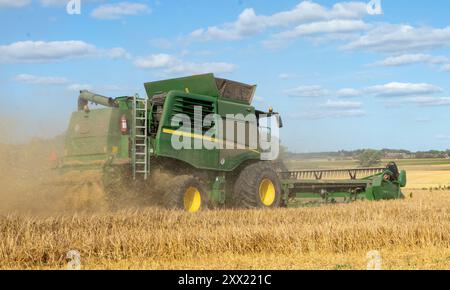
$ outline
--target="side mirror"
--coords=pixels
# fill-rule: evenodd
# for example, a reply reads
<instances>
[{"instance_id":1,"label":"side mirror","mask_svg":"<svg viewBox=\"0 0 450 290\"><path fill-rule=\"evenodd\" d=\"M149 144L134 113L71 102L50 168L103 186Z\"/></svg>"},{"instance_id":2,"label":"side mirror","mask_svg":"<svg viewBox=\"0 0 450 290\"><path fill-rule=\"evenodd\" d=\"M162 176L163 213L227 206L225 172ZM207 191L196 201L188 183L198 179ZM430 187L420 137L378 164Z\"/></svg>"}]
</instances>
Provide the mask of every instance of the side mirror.
<instances>
[{"instance_id":1,"label":"side mirror","mask_svg":"<svg viewBox=\"0 0 450 290\"><path fill-rule=\"evenodd\" d=\"M276 117L279 128L283 128L283 122L281 116L278 114L275 115Z\"/></svg>"},{"instance_id":2,"label":"side mirror","mask_svg":"<svg viewBox=\"0 0 450 290\"><path fill-rule=\"evenodd\" d=\"M398 181L400 186L401 187L405 187L407 184L407 178L406 171L402 170L399 175Z\"/></svg>"}]
</instances>

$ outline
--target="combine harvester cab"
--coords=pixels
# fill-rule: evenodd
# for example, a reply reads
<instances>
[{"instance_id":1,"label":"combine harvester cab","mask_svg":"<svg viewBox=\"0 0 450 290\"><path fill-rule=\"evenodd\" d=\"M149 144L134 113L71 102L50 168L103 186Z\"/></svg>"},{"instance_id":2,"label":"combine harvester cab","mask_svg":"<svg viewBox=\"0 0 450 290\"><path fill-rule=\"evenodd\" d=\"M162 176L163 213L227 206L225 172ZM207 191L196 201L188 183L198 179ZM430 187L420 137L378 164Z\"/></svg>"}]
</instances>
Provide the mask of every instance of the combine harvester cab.
<instances>
[{"instance_id":1,"label":"combine harvester cab","mask_svg":"<svg viewBox=\"0 0 450 290\"><path fill-rule=\"evenodd\" d=\"M114 201L126 198L126 193L149 195L155 194L158 203L168 208L179 209L193 212L212 207L267 208L301 205L298 200L318 199L328 203L341 201L392 199L402 197L400 188L406 181L406 175L393 164L385 168L374 169L297 171L281 173L276 163L261 157L268 152L261 149L259 135L269 133L268 139L278 141L278 135L272 136L273 130L282 127L281 117L270 108L267 112L257 110L251 104L257 86L216 78L212 73L181 78L145 83L147 98L127 97L110 98L81 90L78 102L78 111L73 113L67 133L64 158L58 167L62 174L61 185L73 184L77 192L73 196L81 195L89 201L92 196ZM240 125L249 133L251 128L255 128L258 143L251 146L250 137L239 140L236 128ZM188 139L189 148L175 148L174 141ZM181 125L180 113L191 121L188 126ZM205 148L205 141L221 146ZM104 107L91 109L90 102ZM231 114L233 125L226 122ZM201 148L196 148L196 141L201 141ZM208 123L204 121L210 116L214 118ZM163 181L161 172L169 176ZM270 118L270 127L265 123ZM233 127L228 133L227 126ZM200 126L195 125L200 118ZM217 126L218 122L225 126Z\"/></svg>"}]
</instances>

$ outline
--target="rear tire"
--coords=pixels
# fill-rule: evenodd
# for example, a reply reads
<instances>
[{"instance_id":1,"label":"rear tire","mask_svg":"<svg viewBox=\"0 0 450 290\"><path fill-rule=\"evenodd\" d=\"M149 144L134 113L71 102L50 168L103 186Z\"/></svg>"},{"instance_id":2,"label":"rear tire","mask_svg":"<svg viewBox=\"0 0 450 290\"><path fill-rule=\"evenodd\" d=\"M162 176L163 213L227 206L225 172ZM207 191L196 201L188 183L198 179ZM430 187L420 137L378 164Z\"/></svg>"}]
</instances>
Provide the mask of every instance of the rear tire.
<instances>
[{"instance_id":1,"label":"rear tire","mask_svg":"<svg viewBox=\"0 0 450 290\"><path fill-rule=\"evenodd\" d=\"M171 185L164 194L163 199L164 206L169 209L175 209L182 210L193 213L206 209L208 206L208 199L206 191L203 186L198 180L191 176L178 176L180 177L175 177Z\"/></svg>"},{"instance_id":2,"label":"rear tire","mask_svg":"<svg viewBox=\"0 0 450 290\"><path fill-rule=\"evenodd\" d=\"M235 183L234 188L233 202L235 207L251 209L260 208L277 208L280 206L281 196L281 184L278 176L275 170L269 162L259 162L246 167L242 170Z\"/></svg>"}]
</instances>

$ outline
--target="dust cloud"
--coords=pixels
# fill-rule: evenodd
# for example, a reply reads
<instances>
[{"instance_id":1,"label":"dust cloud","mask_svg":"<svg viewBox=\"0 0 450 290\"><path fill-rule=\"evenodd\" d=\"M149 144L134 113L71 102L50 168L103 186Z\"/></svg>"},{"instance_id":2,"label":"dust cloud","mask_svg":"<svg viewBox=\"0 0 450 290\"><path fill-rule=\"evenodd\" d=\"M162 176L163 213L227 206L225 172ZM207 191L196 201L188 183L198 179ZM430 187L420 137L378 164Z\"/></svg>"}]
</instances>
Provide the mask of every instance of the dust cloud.
<instances>
[{"instance_id":1,"label":"dust cloud","mask_svg":"<svg viewBox=\"0 0 450 290\"><path fill-rule=\"evenodd\" d=\"M84 202L82 208L80 205L86 197L88 192L94 192L91 188L73 187L69 184L56 186L54 181L59 179L59 173L55 170L57 163L57 158L63 155L64 136L60 135L50 139L34 138L20 144L16 141L22 139L19 122L13 118L2 116L0 120L0 215L15 213L37 215L57 214L71 211L101 209L103 205L99 201L103 198L98 198Z\"/></svg>"},{"instance_id":2,"label":"dust cloud","mask_svg":"<svg viewBox=\"0 0 450 290\"><path fill-rule=\"evenodd\" d=\"M64 135L60 135L50 139L36 138L20 144L11 142L13 138L10 134L16 124L11 118L0 118L0 167L0 215L13 214L46 215L82 213L94 213L116 211L133 208L151 207L161 205L161 198L164 188L171 183L173 177L156 169L148 182L144 184L133 184L129 175L123 177L130 182L126 184L114 184L114 196L103 187L101 173L87 171L82 173L72 172L63 175L56 168L58 161L54 159L61 158L64 153Z\"/></svg>"},{"instance_id":3,"label":"dust cloud","mask_svg":"<svg viewBox=\"0 0 450 290\"><path fill-rule=\"evenodd\" d=\"M0 214L15 212L41 213L46 212L57 211L61 209L58 203L58 193L44 185L56 175L51 169L54 165L49 157L52 152L62 152L62 137L57 137L51 140L33 139L25 144L12 144L8 142L9 137L8 134L0 134L3 138L0 142ZM4 129L6 124L10 126L15 123L10 120L0 120L3 129L1 133L7 133Z\"/></svg>"}]
</instances>

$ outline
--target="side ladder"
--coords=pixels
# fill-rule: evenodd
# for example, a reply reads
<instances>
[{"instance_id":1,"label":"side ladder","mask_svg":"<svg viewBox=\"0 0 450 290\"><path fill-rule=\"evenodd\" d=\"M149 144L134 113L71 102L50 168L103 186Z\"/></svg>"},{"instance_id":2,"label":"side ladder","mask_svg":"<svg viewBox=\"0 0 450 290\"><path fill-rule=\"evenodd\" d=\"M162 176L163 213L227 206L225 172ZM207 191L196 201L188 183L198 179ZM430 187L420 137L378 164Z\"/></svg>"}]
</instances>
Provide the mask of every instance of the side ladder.
<instances>
[{"instance_id":1,"label":"side ladder","mask_svg":"<svg viewBox=\"0 0 450 290\"><path fill-rule=\"evenodd\" d=\"M148 152L148 104L147 99L141 99L137 94L133 98L133 120L132 133L133 135L132 160L133 177L135 181L138 176L142 176L145 180L148 178L150 163Z\"/></svg>"}]
</instances>

